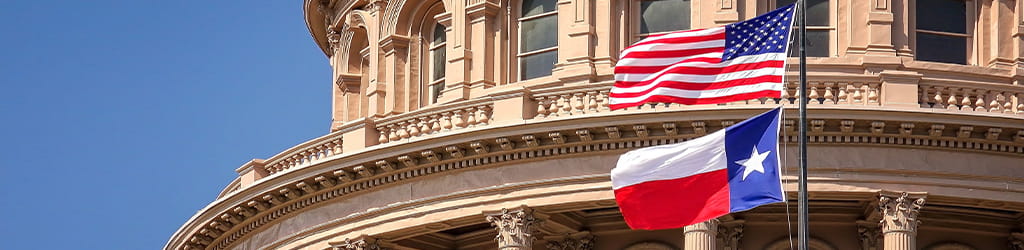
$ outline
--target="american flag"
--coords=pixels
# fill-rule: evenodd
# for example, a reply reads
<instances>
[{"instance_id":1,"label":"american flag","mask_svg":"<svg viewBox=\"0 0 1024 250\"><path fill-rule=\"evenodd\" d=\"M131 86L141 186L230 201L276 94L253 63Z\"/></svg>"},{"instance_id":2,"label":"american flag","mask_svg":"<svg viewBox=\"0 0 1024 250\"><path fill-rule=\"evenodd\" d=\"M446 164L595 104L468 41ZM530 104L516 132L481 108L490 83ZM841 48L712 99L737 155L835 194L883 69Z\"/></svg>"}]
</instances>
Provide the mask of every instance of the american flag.
<instances>
[{"instance_id":1,"label":"american flag","mask_svg":"<svg viewBox=\"0 0 1024 250\"><path fill-rule=\"evenodd\" d=\"M615 83L609 95L609 105L612 110L642 105L649 102L692 104L711 104L754 99L764 97L779 98L783 88L782 79L785 69L790 30L793 22L794 5L791 4L748 20L719 27L682 31L648 37L624 49L615 68Z\"/></svg>"}]
</instances>

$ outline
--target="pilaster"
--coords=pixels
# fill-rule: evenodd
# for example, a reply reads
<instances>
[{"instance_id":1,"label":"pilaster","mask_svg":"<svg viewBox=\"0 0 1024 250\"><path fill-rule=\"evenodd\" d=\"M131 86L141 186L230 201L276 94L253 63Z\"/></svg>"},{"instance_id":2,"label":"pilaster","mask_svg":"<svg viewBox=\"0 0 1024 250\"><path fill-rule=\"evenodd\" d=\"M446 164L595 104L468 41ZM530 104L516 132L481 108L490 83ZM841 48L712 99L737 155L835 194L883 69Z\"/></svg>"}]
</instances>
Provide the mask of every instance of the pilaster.
<instances>
[{"instance_id":1,"label":"pilaster","mask_svg":"<svg viewBox=\"0 0 1024 250\"><path fill-rule=\"evenodd\" d=\"M441 95L438 99L439 103L468 99L470 93L469 82L472 65L472 53L467 49L465 33L466 28L465 21L465 10L463 7L466 1L451 1L453 7L450 11L436 15L435 18L438 22L446 27L447 46L446 47L446 57L447 61L445 77L445 87Z\"/></svg>"},{"instance_id":2,"label":"pilaster","mask_svg":"<svg viewBox=\"0 0 1024 250\"><path fill-rule=\"evenodd\" d=\"M472 53L472 57L477 59L470 61L471 69L469 73L469 86L461 86L464 88L468 87L470 96L466 96L463 98L475 98L474 93L482 93L483 89L495 86L495 63L493 60L496 51L494 39L496 16L500 8L496 0L473 0L466 8L466 13L470 32L467 33L467 49ZM468 91L463 91L464 95Z\"/></svg>"},{"instance_id":3,"label":"pilaster","mask_svg":"<svg viewBox=\"0 0 1024 250\"><path fill-rule=\"evenodd\" d=\"M1017 1L1013 0L991 0L991 4L987 10L989 25L986 32L989 40L988 45L986 65L989 67L1003 69L1009 69L1013 68L1016 57L1013 53L1015 41L1019 42L1019 37L1013 33L1004 31L1011 30L1017 25L1015 14L1017 10Z\"/></svg>"},{"instance_id":4,"label":"pilaster","mask_svg":"<svg viewBox=\"0 0 1024 250\"><path fill-rule=\"evenodd\" d=\"M743 4L741 1L733 0L716 0L716 11L714 15L714 24L725 24L732 23L740 21L739 4Z\"/></svg>"},{"instance_id":5,"label":"pilaster","mask_svg":"<svg viewBox=\"0 0 1024 250\"><path fill-rule=\"evenodd\" d=\"M590 82L596 74L594 63L596 38L595 22L595 0L559 0L557 4L559 24L559 38L558 59L556 63L555 74L564 82Z\"/></svg>"},{"instance_id":6,"label":"pilaster","mask_svg":"<svg viewBox=\"0 0 1024 250\"><path fill-rule=\"evenodd\" d=\"M918 218L919 213L925 202L926 193L917 193L882 191L879 194L879 202L878 206L881 216L880 224L883 237L883 250L916 250L916 239L917 229L920 222Z\"/></svg>"},{"instance_id":7,"label":"pilaster","mask_svg":"<svg viewBox=\"0 0 1024 250\"><path fill-rule=\"evenodd\" d=\"M395 35L389 35L380 41L379 46L383 52L384 76L384 82L391 83L386 85L386 90L387 96L384 109L384 114L395 114L404 112L409 110L410 104L407 103L410 99L407 94L409 91L405 74L405 68L407 64L408 52L409 38L405 36Z\"/></svg>"},{"instance_id":8,"label":"pilaster","mask_svg":"<svg viewBox=\"0 0 1024 250\"><path fill-rule=\"evenodd\" d=\"M718 219L712 219L707 221L683 227L684 235L684 250L716 250L716 238L718 229L719 221Z\"/></svg>"},{"instance_id":9,"label":"pilaster","mask_svg":"<svg viewBox=\"0 0 1024 250\"><path fill-rule=\"evenodd\" d=\"M533 209L525 206L509 209L502 209L501 211L485 213L487 221L490 222L497 232L495 239L497 241L499 250L529 250L533 249L533 243L535 238L535 234L538 230L539 225L543 220L543 216L539 216Z\"/></svg>"},{"instance_id":10,"label":"pilaster","mask_svg":"<svg viewBox=\"0 0 1024 250\"><path fill-rule=\"evenodd\" d=\"M897 56L906 60L914 60L914 53L910 48L910 32L909 25L911 21L909 15L910 7L909 0L890 0L891 4L893 16L893 28L891 31L892 34L897 34L893 39L893 43ZM856 0L850 0L856 2Z\"/></svg>"},{"instance_id":11,"label":"pilaster","mask_svg":"<svg viewBox=\"0 0 1024 250\"><path fill-rule=\"evenodd\" d=\"M881 83L881 103L883 106L904 107L912 108L920 106L919 102L918 85L923 75L919 73L906 71L883 70L879 75Z\"/></svg>"},{"instance_id":12,"label":"pilaster","mask_svg":"<svg viewBox=\"0 0 1024 250\"><path fill-rule=\"evenodd\" d=\"M868 41L865 56L870 57L874 56L888 58L892 58L893 53L895 53L894 44L892 39L894 18L890 0L870 0L868 4L868 13L867 17L868 31L867 29Z\"/></svg>"},{"instance_id":13,"label":"pilaster","mask_svg":"<svg viewBox=\"0 0 1024 250\"><path fill-rule=\"evenodd\" d=\"M359 111L361 102L359 90L362 79L360 75L352 74L338 74L336 78L334 99L333 106L333 118L332 131L338 126L352 120L357 119L360 115Z\"/></svg>"}]
</instances>

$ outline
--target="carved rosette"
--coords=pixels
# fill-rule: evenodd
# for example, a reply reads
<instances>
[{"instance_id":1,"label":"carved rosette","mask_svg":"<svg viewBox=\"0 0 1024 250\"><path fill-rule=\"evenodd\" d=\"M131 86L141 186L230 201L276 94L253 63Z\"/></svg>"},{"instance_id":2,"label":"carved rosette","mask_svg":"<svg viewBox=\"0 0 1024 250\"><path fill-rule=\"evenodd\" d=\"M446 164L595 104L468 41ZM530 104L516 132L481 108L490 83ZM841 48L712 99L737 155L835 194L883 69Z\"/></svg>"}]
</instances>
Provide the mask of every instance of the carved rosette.
<instances>
[{"instance_id":1,"label":"carved rosette","mask_svg":"<svg viewBox=\"0 0 1024 250\"><path fill-rule=\"evenodd\" d=\"M533 234L536 231L539 221L535 218L533 209L525 207L510 209L502 209L500 213L487 215L487 221L490 222L497 232L495 239L498 243L498 249L532 249L533 242L535 238Z\"/></svg>"},{"instance_id":2,"label":"carved rosette","mask_svg":"<svg viewBox=\"0 0 1024 250\"><path fill-rule=\"evenodd\" d=\"M567 235L563 238L558 240L549 240L547 244L547 249L552 250L593 250L595 247L595 237L591 234L588 233L583 235L577 236Z\"/></svg>"},{"instance_id":3,"label":"carved rosette","mask_svg":"<svg viewBox=\"0 0 1024 250\"><path fill-rule=\"evenodd\" d=\"M382 241L378 239L374 238L366 237L361 237L357 239L345 239L342 243L338 244L332 246L334 250L387 250L391 249L381 245Z\"/></svg>"},{"instance_id":4,"label":"carved rosette","mask_svg":"<svg viewBox=\"0 0 1024 250\"><path fill-rule=\"evenodd\" d=\"M925 199L924 195L914 195L905 192L901 193L881 193L879 200L879 210L882 214L882 218L880 222L883 234L898 232L905 232L915 234L919 223L918 216L920 210L925 203Z\"/></svg>"}]
</instances>

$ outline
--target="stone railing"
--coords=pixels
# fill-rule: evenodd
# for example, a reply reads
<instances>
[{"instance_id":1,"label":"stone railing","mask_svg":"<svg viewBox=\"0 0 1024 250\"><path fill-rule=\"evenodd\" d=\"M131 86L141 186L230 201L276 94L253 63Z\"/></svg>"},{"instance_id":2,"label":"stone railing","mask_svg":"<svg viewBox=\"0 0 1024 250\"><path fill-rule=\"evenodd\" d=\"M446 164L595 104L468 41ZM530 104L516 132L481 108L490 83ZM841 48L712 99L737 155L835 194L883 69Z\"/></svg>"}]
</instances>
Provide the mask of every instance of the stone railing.
<instances>
[{"instance_id":1,"label":"stone railing","mask_svg":"<svg viewBox=\"0 0 1024 250\"><path fill-rule=\"evenodd\" d=\"M922 108L928 108L954 110L974 112L1002 113L1007 114L1024 114L1024 88L1017 87L1014 91L1012 87L1006 86L983 84L923 84L919 86L920 102Z\"/></svg>"},{"instance_id":2,"label":"stone railing","mask_svg":"<svg viewBox=\"0 0 1024 250\"><path fill-rule=\"evenodd\" d=\"M306 142L284 151L266 160L263 166L269 174L272 174L296 167L313 165L330 156L338 155L342 153L342 133L332 133Z\"/></svg>"},{"instance_id":3,"label":"stone railing","mask_svg":"<svg viewBox=\"0 0 1024 250\"><path fill-rule=\"evenodd\" d=\"M376 121L376 128L379 133L378 143L382 144L427 135L473 127L484 126L490 123L492 118L493 102L489 100L472 100L445 106L431 107L380 119Z\"/></svg>"},{"instance_id":4,"label":"stone railing","mask_svg":"<svg viewBox=\"0 0 1024 250\"><path fill-rule=\"evenodd\" d=\"M613 84L608 82L590 85L561 87L534 92L533 100L537 105L535 119L546 119L584 114L603 113L612 112L608 107L608 94ZM879 98L881 91L878 83L808 81L808 98L812 99L810 105L880 106ZM780 98L762 98L728 103L724 105L777 105L781 103L796 104L795 100L799 97L798 82L788 82ZM687 105L675 104L660 104L656 105L647 105L630 108L650 111L665 110L685 109Z\"/></svg>"}]
</instances>

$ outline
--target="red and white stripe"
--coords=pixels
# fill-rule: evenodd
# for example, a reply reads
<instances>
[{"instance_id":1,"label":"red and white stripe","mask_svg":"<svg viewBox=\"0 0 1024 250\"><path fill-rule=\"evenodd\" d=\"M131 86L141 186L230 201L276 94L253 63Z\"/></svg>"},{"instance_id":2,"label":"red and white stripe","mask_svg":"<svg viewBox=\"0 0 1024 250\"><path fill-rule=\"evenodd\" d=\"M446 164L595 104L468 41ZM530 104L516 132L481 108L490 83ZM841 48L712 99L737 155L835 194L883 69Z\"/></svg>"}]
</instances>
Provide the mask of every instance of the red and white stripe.
<instances>
[{"instance_id":1,"label":"red and white stripe","mask_svg":"<svg viewBox=\"0 0 1024 250\"><path fill-rule=\"evenodd\" d=\"M742 56L726 61L721 61L726 42L725 27L683 31L648 37L624 49L615 68L615 83L610 93L609 105L612 110L642 105L647 102L659 102L689 104L710 104L753 99L761 97L779 98L783 88L782 79L785 69L786 53L767 53L750 56Z\"/></svg>"}]
</instances>

